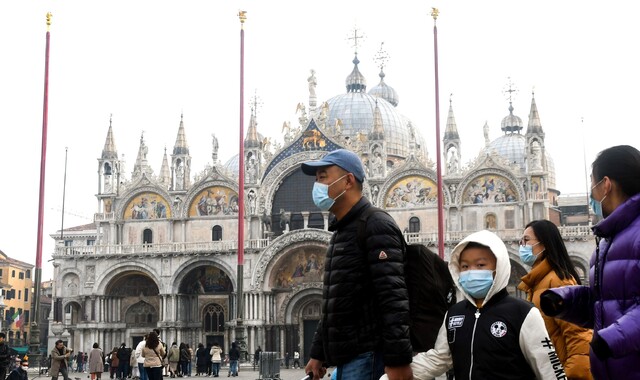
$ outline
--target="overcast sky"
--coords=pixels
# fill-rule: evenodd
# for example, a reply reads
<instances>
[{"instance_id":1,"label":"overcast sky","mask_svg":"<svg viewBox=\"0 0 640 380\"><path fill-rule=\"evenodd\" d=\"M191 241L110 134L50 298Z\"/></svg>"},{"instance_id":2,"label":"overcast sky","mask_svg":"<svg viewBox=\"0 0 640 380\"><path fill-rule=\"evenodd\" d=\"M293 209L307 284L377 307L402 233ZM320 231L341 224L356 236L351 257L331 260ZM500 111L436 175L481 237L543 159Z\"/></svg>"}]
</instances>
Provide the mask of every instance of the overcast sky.
<instances>
[{"instance_id":1,"label":"overcast sky","mask_svg":"<svg viewBox=\"0 0 640 380\"><path fill-rule=\"evenodd\" d=\"M43 100L46 12L52 11L48 134L43 257L43 279L50 279L53 272L49 261L55 242L49 237L61 227L65 146L68 154L64 228L91 222L97 207L97 168L112 113L117 153L125 155L127 175L131 173L143 130L150 164L158 175L165 147L172 151L182 113L192 160L192 175L211 162L211 133L221 141L220 159L224 162L238 152L239 100L239 8L248 11L245 32L245 101L257 94L262 105L258 110L258 131L282 142L281 127L286 119L296 124L296 104L309 101L307 79L310 69L316 70L318 104L345 91L345 79L351 71L354 49L347 38L356 26L366 37L358 48L359 66L370 87L377 85L379 68L373 58L383 42L388 57L385 82L397 90L400 100L397 110L411 119L428 141L429 156L435 161L435 125L432 5L439 8L438 31L440 78L441 133L445 126L450 94L462 142L463 163L476 157L483 145L482 126L488 121L492 140L501 135L500 124L509 106L503 92L509 76L519 91L514 100L515 112L526 124L533 88L546 138L546 147L555 160L558 189L564 194L586 191L584 158L589 166L598 151L616 144L640 145L636 116L640 78L636 39L640 36L639 3L631 1L432 1L264 1L120 1L33 0L0 2L0 158L3 165L0 195L5 202L0 219L0 249L11 257L35 264ZM250 108L246 107L245 129Z\"/></svg>"}]
</instances>

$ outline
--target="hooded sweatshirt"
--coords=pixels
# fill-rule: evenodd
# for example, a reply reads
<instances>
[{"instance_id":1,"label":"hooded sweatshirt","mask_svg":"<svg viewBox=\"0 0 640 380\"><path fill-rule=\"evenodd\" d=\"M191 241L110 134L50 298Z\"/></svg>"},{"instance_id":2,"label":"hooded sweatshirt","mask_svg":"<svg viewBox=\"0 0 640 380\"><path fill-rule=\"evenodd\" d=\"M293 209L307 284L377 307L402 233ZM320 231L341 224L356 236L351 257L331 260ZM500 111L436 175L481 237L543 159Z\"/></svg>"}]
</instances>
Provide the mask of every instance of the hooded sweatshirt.
<instances>
[{"instance_id":1,"label":"hooded sweatshirt","mask_svg":"<svg viewBox=\"0 0 640 380\"><path fill-rule=\"evenodd\" d=\"M475 379L566 379L565 373L546 330L541 314L533 305L509 295L506 289L511 271L511 267L506 246L498 236L491 232L484 230L469 235L454 248L449 265L452 277L465 299L450 308L439 331L434 349L414 356L412 365L414 379L431 379L441 375L453 366L456 380ZM459 284L459 263L461 253L471 241L489 247L497 259L493 283L481 307L477 307L475 299L465 292Z\"/></svg>"}]
</instances>

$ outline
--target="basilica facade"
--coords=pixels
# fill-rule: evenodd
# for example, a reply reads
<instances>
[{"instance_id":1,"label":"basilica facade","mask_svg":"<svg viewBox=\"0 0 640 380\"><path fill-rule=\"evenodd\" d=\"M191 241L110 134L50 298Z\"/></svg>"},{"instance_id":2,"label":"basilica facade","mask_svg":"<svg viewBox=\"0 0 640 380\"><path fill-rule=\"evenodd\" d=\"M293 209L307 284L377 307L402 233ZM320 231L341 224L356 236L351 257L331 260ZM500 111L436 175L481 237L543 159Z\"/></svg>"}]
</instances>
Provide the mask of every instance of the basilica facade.
<instances>
[{"instance_id":1,"label":"basilica facade","mask_svg":"<svg viewBox=\"0 0 640 380\"><path fill-rule=\"evenodd\" d=\"M485 145L472 162L461 163L462 144L451 103L443 140L443 187L437 186L436 168L427 151L424 137L410 119L398 112L399 96L387 83L381 67L379 84L368 90L356 56L346 82L346 92L321 102L316 99L314 72L309 78L309 101L297 105L297 122L282 124L283 142L272 141L259 133L255 112L251 116L244 144L244 167L239 169L237 156L224 164L218 160L218 138L212 138L212 163L204 168L192 168L186 126L181 118L173 151L165 155L157 175L148 161L144 135L140 139L139 151L132 172L127 174L117 152L113 125L109 125L98 168L98 209L93 223L50 235L57 241L53 255L55 283L49 329L49 350L58 338L77 350L87 351L95 341L107 350L123 342L132 347L152 328L160 328L163 341L210 345L218 341L226 352L235 338L239 319L247 352L252 352L260 345L264 351L292 352L299 349L305 361L320 314L324 254L331 235L327 230L331 214L319 210L310 198L314 179L301 173L300 162L319 158L334 149L345 148L360 154L367 171L364 193L374 204L387 210L396 220L409 242L419 242L437 249L437 192L443 192L445 216L445 260L456 243L471 232L487 228L502 237L508 247L512 266L509 289L512 293L529 268L518 259L518 243L525 225L532 220L545 218L560 223L553 159L545 147L545 134L533 96L526 125L515 113L511 101L501 125L501 137L490 141L488 124L484 130ZM585 283L594 242L588 226L560 226L571 257ZM244 170L244 266L238 271L239 170Z\"/></svg>"}]
</instances>

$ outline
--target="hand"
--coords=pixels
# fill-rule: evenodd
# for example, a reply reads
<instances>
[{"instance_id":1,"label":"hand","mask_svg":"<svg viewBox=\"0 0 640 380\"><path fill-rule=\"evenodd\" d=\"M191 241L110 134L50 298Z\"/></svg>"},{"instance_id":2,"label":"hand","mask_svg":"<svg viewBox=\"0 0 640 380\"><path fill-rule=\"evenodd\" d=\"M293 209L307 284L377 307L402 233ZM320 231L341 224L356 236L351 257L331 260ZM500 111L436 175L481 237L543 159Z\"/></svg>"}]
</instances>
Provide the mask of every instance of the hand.
<instances>
[{"instance_id":1,"label":"hand","mask_svg":"<svg viewBox=\"0 0 640 380\"><path fill-rule=\"evenodd\" d=\"M322 366L322 362L316 359L311 358L308 362L305 368L305 373L313 373L313 379L311 380L318 380L322 378L326 373L326 368Z\"/></svg>"},{"instance_id":2,"label":"hand","mask_svg":"<svg viewBox=\"0 0 640 380\"><path fill-rule=\"evenodd\" d=\"M411 366L407 364L408 365L397 367L393 367L385 366L385 372L389 380L413 380L413 375L412 371Z\"/></svg>"},{"instance_id":3,"label":"hand","mask_svg":"<svg viewBox=\"0 0 640 380\"><path fill-rule=\"evenodd\" d=\"M550 290L546 290L541 294L540 301L540 305L543 313L550 317L554 317L564 311L564 306L562 297Z\"/></svg>"}]
</instances>

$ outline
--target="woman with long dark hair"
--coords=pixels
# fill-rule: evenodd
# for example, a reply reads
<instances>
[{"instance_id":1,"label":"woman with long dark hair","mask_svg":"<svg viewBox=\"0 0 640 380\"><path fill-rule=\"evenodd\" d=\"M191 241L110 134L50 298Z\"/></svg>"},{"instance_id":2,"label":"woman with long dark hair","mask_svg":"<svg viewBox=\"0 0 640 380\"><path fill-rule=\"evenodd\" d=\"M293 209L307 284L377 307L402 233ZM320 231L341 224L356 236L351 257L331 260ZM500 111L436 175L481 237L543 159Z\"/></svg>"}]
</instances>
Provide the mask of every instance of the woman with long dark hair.
<instances>
[{"instance_id":1,"label":"woman with long dark hair","mask_svg":"<svg viewBox=\"0 0 640 380\"><path fill-rule=\"evenodd\" d=\"M594 330L591 345L590 360L592 373L596 379L640 379L640 150L627 145L621 145L606 149L599 153L592 165L591 182L591 203L594 213L603 218L593 228L596 239L596 248L591 260L590 286L575 286L548 290L541 296L541 307L546 313Z\"/></svg>"},{"instance_id":2,"label":"woman with long dark hair","mask_svg":"<svg viewBox=\"0 0 640 380\"><path fill-rule=\"evenodd\" d=\"M526 293L529 301L534 303L536 307L540 308L540 296L546 289L572 285L580 285L581 281L569 256L561 235L556 225L549 220L536 220L531 222L526 226L520 241L520 257L523 263L532 267L530 272L524 276L518 288ZM565 321L542 314L545 326L554 345L558 356L563 365L568 379L592 379L589 362L589 345L592 335L592 331Z\"/></svg>"},{"instance_id":3,"label":"woman with long dark hair","mask_svg":"<svg viewBox=\"0 0 640 380\"><path fill-rule=\"evenodd\" d=\"M144 359L143 367L147 372L148 380L162 380L163 361L163 357L165 353L164 346L160 342L156 332L152 331L149 334L144 347L142 350L141 355Z\"/></svg>"}]
</instances>

